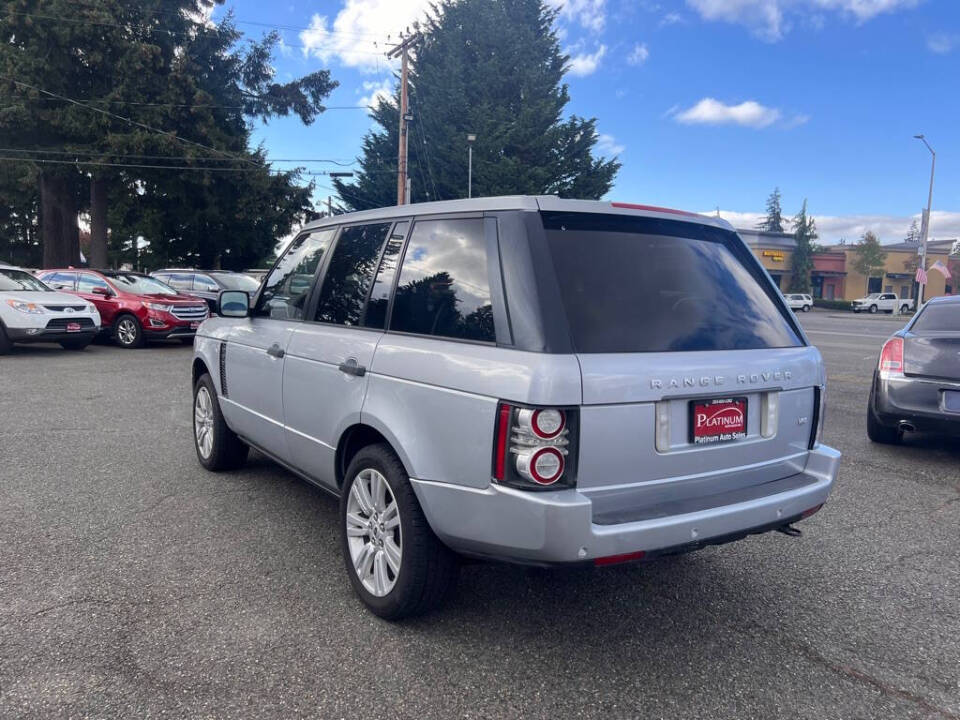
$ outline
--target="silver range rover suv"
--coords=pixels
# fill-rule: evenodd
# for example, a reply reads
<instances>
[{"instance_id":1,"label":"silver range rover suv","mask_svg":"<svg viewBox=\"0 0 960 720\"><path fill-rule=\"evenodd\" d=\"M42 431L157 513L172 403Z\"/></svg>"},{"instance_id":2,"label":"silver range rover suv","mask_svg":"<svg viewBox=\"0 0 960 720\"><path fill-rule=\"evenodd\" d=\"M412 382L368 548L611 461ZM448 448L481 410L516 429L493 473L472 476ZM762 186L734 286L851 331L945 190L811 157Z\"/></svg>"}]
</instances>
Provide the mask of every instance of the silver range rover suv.
<instances>
[{"instance_id":1,"label":"silver range rover suv","mask_svg":"<svg viewBox=\"0 0 960 720\"><path fill-rule=\"evenodd\" d=\"M774 529L786 530L824 505L837 473L840 454L821 443L825 382L823 361L748 248L724 220L661 208L550 197L504 197L407 205L337 216L310 224L291 242L253 297L234 290L220 294L221 317L205 321L196 336L193 372L195 441L199 462L212 471L237 468L252 447L339 498L343 557L353 588L374 613L390 619L425 611L440 602L455 581L459 555L541 565L588 563L605 565L691 550Z\"/></svg>"}]
</instances>

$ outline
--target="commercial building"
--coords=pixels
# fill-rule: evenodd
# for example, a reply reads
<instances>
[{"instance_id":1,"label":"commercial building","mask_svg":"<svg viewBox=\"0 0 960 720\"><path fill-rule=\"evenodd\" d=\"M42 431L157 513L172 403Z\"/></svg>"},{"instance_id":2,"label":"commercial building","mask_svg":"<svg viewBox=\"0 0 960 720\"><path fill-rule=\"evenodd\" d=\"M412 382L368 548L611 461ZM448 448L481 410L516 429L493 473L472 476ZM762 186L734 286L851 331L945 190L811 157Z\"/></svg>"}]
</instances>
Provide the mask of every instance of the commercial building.
<instances>
[{"instance_id":1,"label":"commercial building","mask_svg":"<svg viewBox=\"0 0 960 720\"><path fill-rule=\"evenodd\" d=\"M892 292L901 297L916 298L917 290L915 276L918 265L918 243L904 242L882 246L886 256L883 272L868 278L854 270L857 256L854 244L840 244L829 246L814 254L811 276L812 295L816 298L832 300L853 300L871 292ZM739 233L783 292L788 292L793 275L792 260L796 242L792 234L760 231L752 229L739 229ZM928 242L927 268L937 259L949 268L952 278L948 279L937 271L928 271L928 281L925 291L925 298L953 294L960 288L960 257L948 255L956 240L932 240Z\"/></svg>"}]
</instances>

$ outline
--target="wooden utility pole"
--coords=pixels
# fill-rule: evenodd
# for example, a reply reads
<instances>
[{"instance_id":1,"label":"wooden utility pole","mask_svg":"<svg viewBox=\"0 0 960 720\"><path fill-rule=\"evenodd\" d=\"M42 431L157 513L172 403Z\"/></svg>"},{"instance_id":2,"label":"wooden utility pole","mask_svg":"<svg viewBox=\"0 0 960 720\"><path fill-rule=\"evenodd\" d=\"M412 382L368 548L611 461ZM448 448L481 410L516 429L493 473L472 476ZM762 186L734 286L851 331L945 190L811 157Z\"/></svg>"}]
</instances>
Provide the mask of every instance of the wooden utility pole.
<instances>
[{"instance_id":1,"label":"wooden utility pole","mask_svg":"<svg viewBox=\"0 0 960 720\"><path fill-rule=\"evenodd\" d=\"M390 58L401 57L401 76L399 122L397 187L397 205L409 204L407 163L408 149L408 123L409 119L408 96L408 52L411 47L418 43L422 36L418 31L404 39L401 34L401 42L386 54Z\"/></svg>"}]
</instances>

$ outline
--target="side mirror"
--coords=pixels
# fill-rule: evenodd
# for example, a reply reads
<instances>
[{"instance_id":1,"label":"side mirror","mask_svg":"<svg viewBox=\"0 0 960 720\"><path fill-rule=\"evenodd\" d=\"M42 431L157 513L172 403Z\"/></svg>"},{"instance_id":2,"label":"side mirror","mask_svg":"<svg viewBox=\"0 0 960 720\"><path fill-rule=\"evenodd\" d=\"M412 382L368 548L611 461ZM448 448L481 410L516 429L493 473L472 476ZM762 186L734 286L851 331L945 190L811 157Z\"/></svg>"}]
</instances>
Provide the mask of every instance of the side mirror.
<instances>
[{"instance_id":1,"label":"side mirror","mask_svg":"<svg viewBox=\"0 0 960 720\"><path fill-rule=\"evenodd\" d=\"M220 315L226 317L242 318L249 316L249 296L246 291L226 290L220 293L218 301Z\"/></svg>"},{"instance_id":2,"label":"side mirror","mask_svg":"<svg viewBox=\"0 0 960 720\"><path fill-rule=\"evenodd\" d=\"M100 295L106 297L111 297L113 293L111 293L109 289L102 287L94 287L91 292L94 294Z\"/></svg>"}]
</instances>

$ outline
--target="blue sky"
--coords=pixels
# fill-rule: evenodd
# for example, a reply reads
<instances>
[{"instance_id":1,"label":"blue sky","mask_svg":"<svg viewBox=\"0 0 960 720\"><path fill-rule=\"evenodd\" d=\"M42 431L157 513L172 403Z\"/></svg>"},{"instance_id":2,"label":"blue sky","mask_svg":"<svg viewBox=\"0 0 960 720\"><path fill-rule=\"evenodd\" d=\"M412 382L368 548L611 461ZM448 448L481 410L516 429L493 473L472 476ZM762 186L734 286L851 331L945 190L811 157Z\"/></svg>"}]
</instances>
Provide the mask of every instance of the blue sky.
<instances>
[{"instance_id":1,"label":"blue sky","mask_svg":"<svg viewBox=\"0 0 960 720\"><path fill-rule=\"evenodd\" d=\"M571 56L569 112L597 117L604 152L618 155L624 165L608 198L722 213L738 226L752 226L773 186L782 188L785 213L793 215L806 197L825 240L854 239L871 228L886 242L898 241L926 201L931 156L913 134L924 133L938 153L932 237L960 237L960 2L956 0L547 0L560 11L557 27L563 49ZM392 68L382 54L397 32L423 14L426 0L278 0L228 0L214 15L215 20L232 7L239 28L254 37L266 30L253 22L281 25L285 44L275 61L279 81L325 67L341 85L327 101L330 106L363 105L377 91L392 87ZM273 158L321 158L352 162L370 122L362 109L330 110L308 128L291 119L275 120L255 131ZM310 170L329 170L331 164L313 163Z\"/></svg>"}]
</instances>

